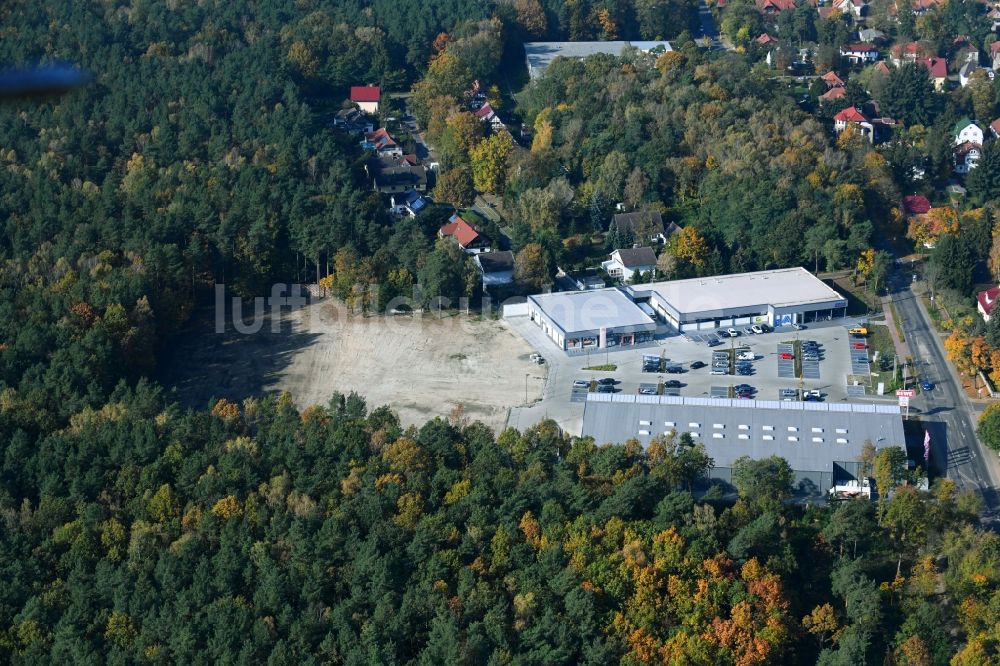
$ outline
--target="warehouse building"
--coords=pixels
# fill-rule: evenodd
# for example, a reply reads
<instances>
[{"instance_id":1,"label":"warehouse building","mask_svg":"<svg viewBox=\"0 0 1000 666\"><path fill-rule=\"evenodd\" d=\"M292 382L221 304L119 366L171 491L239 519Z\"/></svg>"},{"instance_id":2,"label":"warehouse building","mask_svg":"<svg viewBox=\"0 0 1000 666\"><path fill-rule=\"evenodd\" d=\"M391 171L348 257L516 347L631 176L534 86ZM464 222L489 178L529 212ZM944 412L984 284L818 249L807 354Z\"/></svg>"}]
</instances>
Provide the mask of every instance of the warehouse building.
<instances>
[{"instance_id":1,"label":"warehouse building","mask_svg":"<svg viewBox=\"0 0 1000 666\"><path fill-rule=\"evenodd\" d=\"M672 50L668 41L580 41L578 42L531 42L523 44L526 55L526 62L530 78L538 78L556 57L575 59L582 59L595 54L607 54L619 57L627 47L632 47L644 52L666 52Z\"/></svg>"},{"instance_id":2,"label":"warehouse building","mask_svg":"<svg viewBox=\"0 0 1000 666\"><path fill-rule=\"evenodd\" d=\"M756 459L777 455L788 461L802 483L808 482L823 494L837 482L854 477L864 443L868 440L877 447L898 446L905 450L905 439L900 408L896 405L796 402L668 396L619 395L591 393L585 405L582 434L591 437L599 444L624 442L633 437L646 447L653 438L673 432L690 433L695 441L703 443L716 468L729 469L738 457L747 456Z\"/></svg>"},{"instance_id":3,"label":"warehouse building","mask_svg":"<svg viewBox=\"0 0 1000 666\"><path fill-rule=\"evenodd\" d=\"M570 351L637 344L651 339L657 327L648 306L641 307L618 288L606 289L533 295L527 298L528 315L559 348Z\"/></svg>"},{"instance_id":4,"label":"warehouse building","mask_svg":"<svg viewBox=\"0 0 1000 666\"><path fill-rule=\"evenodd\" d=\"M647 302L664 322L682 332L759 324L782 326L846 316L847 299L802 267L782 269L654 283L630 288L628 293L636 302Z\"/></svg>"}]
</instances>

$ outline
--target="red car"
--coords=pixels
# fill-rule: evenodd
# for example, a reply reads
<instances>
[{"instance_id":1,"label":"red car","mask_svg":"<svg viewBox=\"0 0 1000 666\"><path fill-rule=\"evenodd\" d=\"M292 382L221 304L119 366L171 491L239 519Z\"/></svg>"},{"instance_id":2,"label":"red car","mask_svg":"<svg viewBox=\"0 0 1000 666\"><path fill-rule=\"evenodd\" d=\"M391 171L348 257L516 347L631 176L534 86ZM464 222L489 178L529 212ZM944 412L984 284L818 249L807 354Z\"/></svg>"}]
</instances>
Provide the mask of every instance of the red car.
<instances>
[{"instance_id":1,"label":"red car","mask_svg":"<svg viewBox=\"0 0 1000 666\"><path fill-rule=\"evenodd\" d=\"M852 348L858 350L862 350L866 349L866 345L864 343L856 342L851 344Z\"/></svg>"},{"instance_id":2,"label":"red car","mask_svg":"<svg viewBox=\"0 0 1000 666\"><path fill-rule=\"evenodd\" d=\"M786 352L782 352L779 354L779 358L783 360L791 360L795 357L792 353Z\"/></svg>"}]
</instances>

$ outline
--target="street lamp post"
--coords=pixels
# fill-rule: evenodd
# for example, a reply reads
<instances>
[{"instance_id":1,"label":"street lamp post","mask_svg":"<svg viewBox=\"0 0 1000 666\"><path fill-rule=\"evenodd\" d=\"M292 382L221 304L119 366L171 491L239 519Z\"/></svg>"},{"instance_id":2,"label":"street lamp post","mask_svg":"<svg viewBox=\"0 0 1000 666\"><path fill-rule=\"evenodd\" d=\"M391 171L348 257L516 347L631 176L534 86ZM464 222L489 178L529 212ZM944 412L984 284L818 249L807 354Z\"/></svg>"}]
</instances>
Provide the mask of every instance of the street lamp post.
<instances>
[{"instance_id":1,"label":"street lamp post","mask_svg":"<svg viewBox=\"0 0 1000 666\"><path fill-rule=\"evenodd\" d=\"M527 406L528 400L528 381L529 375L527 372L525 375L525 403Z\"/></svg>"}]
</instances>

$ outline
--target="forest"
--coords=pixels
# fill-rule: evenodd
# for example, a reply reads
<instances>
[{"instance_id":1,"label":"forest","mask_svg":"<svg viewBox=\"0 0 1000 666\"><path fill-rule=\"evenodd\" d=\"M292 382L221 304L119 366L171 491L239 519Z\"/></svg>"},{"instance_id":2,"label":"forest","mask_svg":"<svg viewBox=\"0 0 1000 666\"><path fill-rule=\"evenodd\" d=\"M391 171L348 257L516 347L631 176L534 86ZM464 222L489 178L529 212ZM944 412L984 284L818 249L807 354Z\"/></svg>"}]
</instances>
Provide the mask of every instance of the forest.
<instances>
[{"instance_id":1,"label":"forest","mask_svg":"<svg viewBox=\"0 0 1000 666\"><path fill-rule=\"evenodd\" d=\"M76 413L68 425L34 443L22 434L8 440L2 467L0 659L6 663L247 663L596 664L621 663L720 664L977 664L994 663L1000 588L1000 537L977 529L978 498L940 480L928 494L901 485L887 502L852 500L825 509L785 503L793 475L783 459L741 460L734 466L735 504L716 492L690 493L710 459L687 435L662 437L643 450L635 441L605 446L561 435L553 422L497 435L460 414L403 430L389 408L368 409L360 396L334 395L329 405L298 412L286 396L217 403L211 411L181 410L144 381L131 390L118 389L103 408ZM872 470L889 488L903 478L899 456L879 455Z\"/></svg>"},{"instance_id":2,"label":"forest","mask_svg":"<svg viewBox=\"0 0 1000 666\"><path fill-rule=\"evenodd\" d=\"M496 434L460 414L404 430L390 409L351 394L299 412L287 394L187 408L154 381L161 355L218 281L239 296L265 294L270 284L327 274L337 296L377 282L385 300L420 281L431 295L473 290L454 247L434 242L441 213L394 222L366 183L358 144L326 127L352 84L379 83L389 92L412 91L418 114L444 156L438 199L462 204L471 189L498 194L510 216L524 282L544 285L557 265L581 265L600 243L615 203L660 209L685 230L661 262L663 275L680 276L796 264L829 269L854 266L879 230L907 231L892 211L900 193L895 163L849 140L832 144L821 121L803 111L745 54L705 55L688 37L696 3L643 0L384 1L274 0L253 2L11 0L0 4L0 63L70 61L92 74L90 85L59 98L0 105L0 663L536 664L621 663L726 664L995 663L1000 635L1000 541L977 523L978 500L942 480L927 493L901 485L889 500L821 508L789 504L790 472L783 460L741 461L731 495L699 484L711 460L686 433L675 433L645 450L632 441L612 445L564 436L551 422ZM455 106L472 77L503 86L524 39L634 39L674 39L676 50L653 60L635 54L559 63L515 101L532 138L528 147L480 133ZM967 237L939 243L939 264L960 282L957 260L984 247L971 240L990 227L970 224ZM905 479L898 460L889 453L871 459L872 471L890 488Z\"/></svg>"}]
</instances>

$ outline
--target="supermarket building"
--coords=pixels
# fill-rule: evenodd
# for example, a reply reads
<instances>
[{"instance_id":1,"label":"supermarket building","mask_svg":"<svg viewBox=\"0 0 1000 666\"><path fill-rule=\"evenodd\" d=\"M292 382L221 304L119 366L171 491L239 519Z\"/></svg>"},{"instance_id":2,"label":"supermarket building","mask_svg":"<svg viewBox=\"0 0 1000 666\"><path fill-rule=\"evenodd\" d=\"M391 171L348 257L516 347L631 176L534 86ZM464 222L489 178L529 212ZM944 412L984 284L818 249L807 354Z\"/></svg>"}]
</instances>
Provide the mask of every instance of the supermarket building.
<instances>
[{"instance_id":1,"label":"supermarket building","mask_svg":"<svg viewBox=\"0 0 1000 666\"><path fill-rule=\"evenodd\" d=\"M846 298L801 267L671 281L586 291L540 294L527 297L527 314L559 348L568 351L636 344L651 339L657 331L683 333L757 324L779 327L846 316L847 304Z\"/></svg>"}]
</instances>

